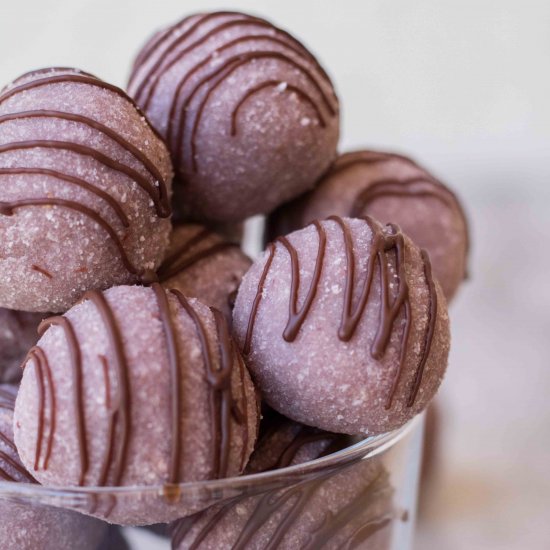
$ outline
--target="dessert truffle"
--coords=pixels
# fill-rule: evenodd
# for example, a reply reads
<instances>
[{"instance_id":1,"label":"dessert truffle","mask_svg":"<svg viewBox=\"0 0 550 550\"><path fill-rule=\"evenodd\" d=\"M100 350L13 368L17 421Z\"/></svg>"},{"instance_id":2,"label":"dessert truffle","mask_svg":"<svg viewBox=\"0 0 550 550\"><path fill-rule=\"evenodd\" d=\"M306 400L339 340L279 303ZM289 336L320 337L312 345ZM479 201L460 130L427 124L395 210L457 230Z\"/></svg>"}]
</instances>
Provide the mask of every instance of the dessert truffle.
<instances>
[{"instance_id":1,"label":"dessert truffle","mask_svg":"<svg viewBox=\"0 0 550 550\"><path fill-rule=\"evenodd\" d=\"M419 249L394 225L382 226L371 218L359 219L333 217L277 239L244 276L237 296L233 319L233 330L251 373L265 401L276 410L297 421L330 431L354 434L376 434L397 428L425 408L439 386L446 368L449 348L449 324L446 303L439 285L432 277L428 255Z\"/></svg>"},{"instance_id":2,"label":"dessert truffle","mask_svg":"<svg viewBox=\"0 0 550 550\"><path fill-rule=\"evenodd\" d=\"M290 478L284 488L270 491L257 496L236 498L220 505L179 521L172 525L172 545L177 550L196 548L211 550L222 548L261 550L275 548L284 550L325 548L330 549L360 547L380 550L389 548L390 524L396 518L392 508L392 489L388 482L388 476L379 460L368 460L331 469L316 476L312 479L293 484ZM265 434L254 454L246 473L254 473L298 464L318 458L341 447L346 438L283 420L279 426ZM284 473L280 474L280 482L284 483Z\"/></svg>"},{"instance_id":3,"label":"dessert truffle","mask_svg":"<svg viewBox=\"0 0 550 550\"><path fill-rule=\"evenodd\" d=\"M76 548L84 550L95 550L104 535L106 525L99 521L75 512L47 506L26 504L0 499L0 538L2 550L72 550ZM8 385L0 385L0 481L31 483L37 483L23 466L18 456L13 440L13 411L16 393L16 388Z\"/></svg>"},{"instance_id":4,"label":"dessert truffle","mask_svg":"<svg viewBox=\"0 0 550 550\"><path fill-rule=\"evenodd\" d=\"M66 311L86 290L139 281L158 268L168 243L170 228L171 161L165 145L125 92L90 75L74 69L51 68L32 72L19 78L0 92L0 307L30 311Z\"/></svg>"},{"instance_id":5,"label":"dessert truffle","mask_svg":"<svg viewBox=\"0 0 550 550\"><path fill-rule=\"evenodd\" d=\"M165 288L176 289L189 297L196 297L204 303L217 308L230 320L236 292L243 276L251 265L251 261L241 250L238 244L233 243L203 226L192 224L181 224L174 228L166 257L158 272L159 279Z\"/></svg>"},{"instance_id":6,"label":"dessert truffle","mask_svg":"<svg viewBox=\"0 0 550 550\"><path fill-rule=\"evenodd\" d=\"M357 217L369 215L384 223L396 223L418 246L427 250L436 276L448 301L452 298L466 274L468 247L468 234L467 221L459 200L451 190L411 159L397 154L368 151L358 151L341 155L313 191L288 204L284 205L271 215L268 224L268 241L302 227L317 219L324 219L331 215Z\"/></svg>"},{"instance_id":7,"label":"dessert truffle","mask_svg":"<svg viewBox=\"0 0 550 550\"><path fill-rule=\"evenodd\" d=\"M166 291L157 282L151 287L115 287L104 292L91 291L63 316L47 319L41 326L42 338L29 353L15 409L15 439L20 456L27 469L43 484L82 486L165 486L164 497L159 490L139 497L121 494L115 499L103 498L85 511L112 523L141 525L171 521L188 513L185 502L180 505L177 483L237 475L244 469L256 438L258 412L255 391L243 361L231 339L223 314L175 291Z\"/></svg>"},{"instance_id":8,"label":"dessert truffle","mask_svg":"<svg viewBox=\"0 0 550 550\"><path fill-rule=\"evenodd\" d=\"M156 34L149 40L136 58L128 86L129 91L165 139L171 152L177 177L174 188L176 197L175 206L189 219L202 222L239 221L255 214L265 213L311 188L335 158L339 131L339 104L330 79L311 53L291 35L260 18L233 12L215 12L192 15Z\"/></svg>"},{"instance_id":9,"label":"dessert truffle","mask_svg":"<svg viewBox=\"0 0 550 550\"><path fill-rule=\"evenodd\" d=\"M45 314L29 313L0 308L0 383L18 383L22 375L21 364L28 350L35 344L38 339L37 329Z\"/></svg>"}]
</instances>

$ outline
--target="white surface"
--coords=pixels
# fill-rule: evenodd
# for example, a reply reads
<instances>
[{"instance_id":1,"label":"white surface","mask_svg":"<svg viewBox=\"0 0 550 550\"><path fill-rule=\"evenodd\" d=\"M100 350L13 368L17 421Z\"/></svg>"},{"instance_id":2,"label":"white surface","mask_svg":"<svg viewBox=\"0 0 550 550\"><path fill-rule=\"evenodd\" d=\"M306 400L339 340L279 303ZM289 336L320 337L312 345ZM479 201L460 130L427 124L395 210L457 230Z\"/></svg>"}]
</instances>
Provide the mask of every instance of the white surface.
<instances>
[{"instance_id":1,"label":"white surface","mask_svg":"<svg viewBox=\"0 0 550 550\"><path fill-rule=\"evenodd\" d=\"M414 154L456 188L466 204L473 226L472 280L463 289L452 308L454 342L449 375L443 391L447 409L445 431L447 462L427 520L419 532L418 549L542 549L550 547L550 473L550 367L548 358L550 350L550 112L550 2L546 0L427 0L311 1L299 0L214 2L208 1L29 0L25 2L0 1L0 82L6 82L26 70L47 65L76 65L118 84L124 84L131 58L152 30L195 10L225 7L257 11L297 34L318 54L334 78L344 107L343 149L364 145L393 148Z\"/></svg>"}]
</instances>

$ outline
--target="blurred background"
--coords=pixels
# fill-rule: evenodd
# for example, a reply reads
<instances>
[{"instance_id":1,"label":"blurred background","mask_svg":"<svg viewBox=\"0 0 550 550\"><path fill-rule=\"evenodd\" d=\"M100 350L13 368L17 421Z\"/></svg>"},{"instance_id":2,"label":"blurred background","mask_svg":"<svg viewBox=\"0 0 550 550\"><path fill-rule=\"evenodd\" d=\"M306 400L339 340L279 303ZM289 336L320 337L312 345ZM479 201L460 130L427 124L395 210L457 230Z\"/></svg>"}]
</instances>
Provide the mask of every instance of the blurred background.
<instances>
[{"instance_id":1,"label":"blurred background","mask_svg":"<svg viewBox=\"0 0 550 550\"><path fill-rule=\"evenodd\" d=\"M539 549L550 548L550 283L550 2L546 0L349 0L345 2L301 0L215 2L204 0L150 2L143 0L31 0L16 2L0 1L0 83L4 84L27 70L49 65L76 66L124 87L133 55L153 30L195 11L223 8L248 11L262 15L297 35L317 54L334 79L343 107L342 151L364 146L400 151L417 158L456 190L464 203L472 225L471 280L466 283L452 305L453 343L449 372L440 395L442 436L441 463L437 466L418 530L417 549Z\"/></svg>"}]
</instances>

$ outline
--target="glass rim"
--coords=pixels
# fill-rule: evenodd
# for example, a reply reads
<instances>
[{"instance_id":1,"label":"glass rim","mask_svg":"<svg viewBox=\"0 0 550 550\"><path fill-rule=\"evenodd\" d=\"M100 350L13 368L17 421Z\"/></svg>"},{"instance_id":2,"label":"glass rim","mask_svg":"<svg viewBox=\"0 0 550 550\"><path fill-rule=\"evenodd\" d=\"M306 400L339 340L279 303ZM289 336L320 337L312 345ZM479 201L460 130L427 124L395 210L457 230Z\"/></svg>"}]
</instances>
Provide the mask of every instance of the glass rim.
<instances>
[{"instance_id":1,"label":"glass rim","mask_svg":"<svg viewBox=\"0 0 550 550\"><path fill-rule=\"evenodd\" d=\"M195 496L231 491L236 493L245 491L251 487L260 486L263 490L267 485L275 488L283 483L302 481L309 476L361 460L374 458L394 446L416 428L421 423L424 416L423 412L414 417L401 427L386 433L368 437L332 454L304 463L269 471L220 479L184 482L177 484L166 484L119 486L63 486L45 485L8 481L0 481L0 499L14 497L57 498L66 496L78 499L104 495L111 495L125 497L148 494L159 496Z\"/></svg>"}]
</instances>

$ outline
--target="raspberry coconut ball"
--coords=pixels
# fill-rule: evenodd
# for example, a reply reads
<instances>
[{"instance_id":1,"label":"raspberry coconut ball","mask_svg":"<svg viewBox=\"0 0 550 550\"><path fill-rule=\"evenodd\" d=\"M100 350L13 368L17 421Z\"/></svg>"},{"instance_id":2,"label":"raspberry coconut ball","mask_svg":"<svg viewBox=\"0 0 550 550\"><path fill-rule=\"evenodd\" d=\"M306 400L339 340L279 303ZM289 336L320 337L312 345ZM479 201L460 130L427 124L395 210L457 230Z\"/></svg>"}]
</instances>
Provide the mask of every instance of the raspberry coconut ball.
<instances>
[{"instance_id":1,"label":"raspberry coconut ball","mask_svg":"<svg viewBox=\"0 0 550 550\"><path fill-rule=\"evenodd\" d=\"M175 205L187 219L204 222L237 222L255 214L265 213L311 188L335 158L339 132L339 104L329 77L312 54L294 37L263 19L245 14L224 11L192 15L154 35L145 45L136 58L127 89L166 140L172 155L177 176Z\"/></svg>"},{"instance_id":2,"label":"raspberry coconut ball","mask_svg":"<svg viewBox=\"0 0 550 550\"><path fill-rule=\"evenodd\" d=\"M233 327L236 338L263 398L271 407L296 421L334 432L354 434L377 434L398 428L426 407L438 388L446 370L450 339L446 302L440 287L432 276L428 254L421 250L394 225L382 226L371 218L355 219L334 217L311 225L275 241L245 275L239 290L234 310Z\"/></svg>"},{"instance_id":3,"label":"raspberry coconut ball","mask_svg":"<svg viewBox=\"0 0 550 550\"><path fill-rule=\"evenodd\" d=\"M88 290L144 280L159 266L168 243L170 228L171 161L166 147L142 114L123 91L93 76L75 69L50 68L32 72L22 76L0 92L0 306L19 310L61 312L67 310Z\"/></svg>"},{"instance_id":4,"label":"raspberry coconut ball","mask_svg":"<svg viewBox=\"0 0 550 550\"><path fill-rule=\"evenodd\" d=\"M45 485L98 486L165 486L158 495L154 490L144 496L121 495L113 499L106 497L95 502L86 512L114 523L138 525L167 522L190 513L186 503L180 503L177 483L235 476L243 471L255 442L259 415L254 387L238 351L232 341L223 314L175 291L166 291L157 283L150 288L122 286L104 292L92 291L63 316L48 319L41 326L42 337L28 356L15 410L15 439L20 457L33 476Z\"/></svg>"}]
</instances>

